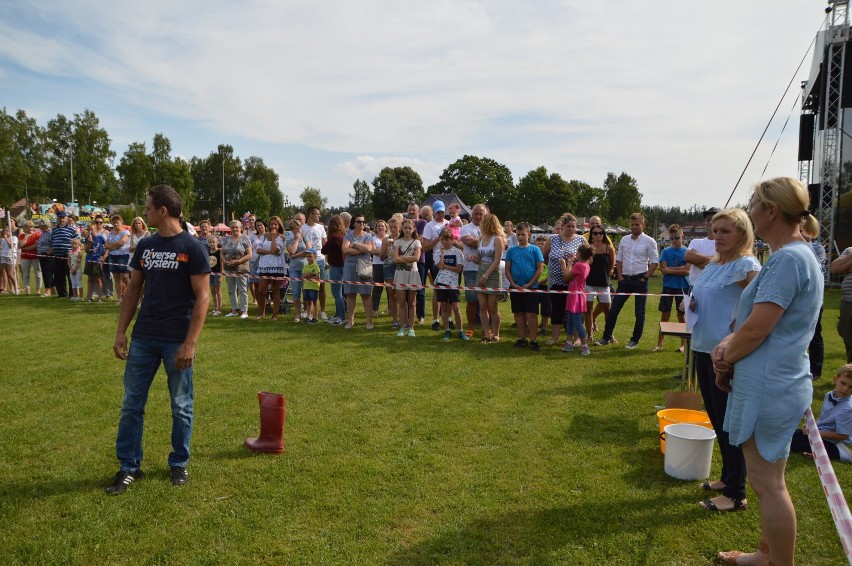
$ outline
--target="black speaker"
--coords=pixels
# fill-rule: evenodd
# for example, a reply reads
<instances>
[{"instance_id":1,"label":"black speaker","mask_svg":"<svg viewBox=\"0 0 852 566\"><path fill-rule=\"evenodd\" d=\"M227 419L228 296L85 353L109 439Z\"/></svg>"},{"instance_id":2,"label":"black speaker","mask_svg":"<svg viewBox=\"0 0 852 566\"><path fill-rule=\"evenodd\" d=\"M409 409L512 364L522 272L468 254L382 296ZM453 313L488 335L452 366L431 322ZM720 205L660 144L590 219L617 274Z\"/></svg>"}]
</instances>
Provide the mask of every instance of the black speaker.
<instances>
[{"instance_id":1,"label":"black speaker","mask_svg":"<svg viewBox=\"0 0 852 566\"><path fill-rule=\"evenodd\" d=\"M814 134L815 114L802 114L800 118L799 143L798 148L798 161L809 161L813 160L813 146Z\"/></svg>"},{"instance_id":2,"label":"black speaker","mask_svg":"<svg viewBox=\"0 0 852 566\"><path fill-rule=\"evenodd\" d=\"M808 210L813 214L816 213L820 206L820 190L821 184L817 183L817 184L808 184L809 202ZM825 190L831 192L831 187L827 185Z\"/></svg>"}]
</instances>

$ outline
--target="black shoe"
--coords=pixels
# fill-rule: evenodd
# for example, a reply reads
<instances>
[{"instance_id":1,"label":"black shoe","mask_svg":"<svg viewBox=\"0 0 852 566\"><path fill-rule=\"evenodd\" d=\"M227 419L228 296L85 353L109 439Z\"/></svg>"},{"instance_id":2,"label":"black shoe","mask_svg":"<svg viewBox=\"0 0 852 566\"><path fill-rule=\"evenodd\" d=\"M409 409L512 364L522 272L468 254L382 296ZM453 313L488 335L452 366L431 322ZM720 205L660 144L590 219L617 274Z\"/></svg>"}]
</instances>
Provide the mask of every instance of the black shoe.
<instances>
[{"instance_id":1,"label":"black shoe","mask_svg":"<svg viewBox=\"0 0 852 566\"><path fill-rule=\"evenodd\" d=\"M538 342L536 341L531 341L529 344L531 350L534 351L540 351L540 347Z\"/></svg>"},{"instance_id":2,"label":"black shoe","mask_svg":"<svg viewBox=\"0 0 852 566\"><path fill-rule=\"evenodd\" d=\"M130 472L123 470L119 470L114 476L110 485L105 490L106 494L111 495L117 495L122 493L127 490L130 484L135 480L144 477L144 474L141 469L134 472Z\"/></svg>"},{"instance_id":3,"label":"black shoe","mask_svg":"<svg viewBox=\"0 0 852 566\"><path fill-rule=\"evenodd\" d=\"M450 330L454 330L457 328L452 320L449 321L449 326Z\"/></svg>"},{"instance_id":4,"label":"black shoe","mask_svg":"<svg viewBox=\"0 0 852 566\"><path fill-rule=\"evenodd\" d=\"M441 330L441 326L440 322L436 320L432 323L431 328L433 331L437 331Z\"/></svg>"},{"instance_id":5,"label":"black shoe","mask_svg":"<svg viewBox=\"0 0 852 566\"><path fill-rule=\"evenodd\" d=\"M523 348L527 347L528 343L529 342L525 339L518 339L514 345L515 348Z\"/></svg>"},{"instance_id":6,"label":"black shoe","mask_svg":"<svg viewBox=\"0 0 852 566\"><path fill-rule=\"evenodd\" d=\"M185 467L173 466L170 470L170 474L171 482L173 486L180 486L186 484L188 479L188 475Z\"/></svg>"}]
</instances>

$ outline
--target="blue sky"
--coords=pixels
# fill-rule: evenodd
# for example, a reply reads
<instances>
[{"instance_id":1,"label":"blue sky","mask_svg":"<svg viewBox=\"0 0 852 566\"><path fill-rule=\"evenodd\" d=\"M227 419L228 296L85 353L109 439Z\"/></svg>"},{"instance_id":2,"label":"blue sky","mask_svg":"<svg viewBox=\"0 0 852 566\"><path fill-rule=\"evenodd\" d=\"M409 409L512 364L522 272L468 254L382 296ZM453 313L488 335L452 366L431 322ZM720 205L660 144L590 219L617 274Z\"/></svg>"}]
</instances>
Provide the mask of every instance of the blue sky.
<instances>
[{"instance_id":1,"label":"blue sky","mask_svg":"<svg viewBox=\"0 0 852 566\"><path fill-rule=\"evenodd\" d=\"M28 3L0 0L0 103L10 111L23 109L42 124L59 113L69 116L88 107L98 115L119 157L134 140L148 143L158 131L170 138L175 155L206 156L221 143L232 144L238 156L259 155L280 174L282 191L295 203L306 184L320 188L332 205L345 205L356 177L371 181L382 167L409 165L419 172L426 186L435 182L443 169L465 153L490 157L509 166L516 180L538 166L599 187L608 172L627 172L638 180L644 204L718 206L725 203L766 123L824 17L822 3L797 0L719 0L715 2L541 0L534 2L434 0L428 3L361 1L144 2L74 0ZM810 66L810 55L732 202L745 202L749 186L757 181ZM798 107L765 174L797 176Z\"/></svg>"}]
</instances>

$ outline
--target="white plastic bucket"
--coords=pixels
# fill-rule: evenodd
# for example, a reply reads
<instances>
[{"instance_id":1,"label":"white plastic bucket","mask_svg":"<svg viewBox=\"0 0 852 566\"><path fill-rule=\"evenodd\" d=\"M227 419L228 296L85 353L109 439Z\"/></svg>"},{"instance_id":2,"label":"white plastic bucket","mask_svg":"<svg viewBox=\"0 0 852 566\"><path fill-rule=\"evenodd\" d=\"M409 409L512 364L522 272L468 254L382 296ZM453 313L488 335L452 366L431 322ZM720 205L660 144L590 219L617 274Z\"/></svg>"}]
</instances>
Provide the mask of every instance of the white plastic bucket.
<instances>
[{"instance_id":1,"label":"white plastic bucket","mask_svg":"<svg viewBox=\"0 0 852 566\"><path fill-rule=\"evenodd\" d=\"M667 425L664 430L667 448L665 453L664 466L665 473L674 478L684 480L700 480L708 478L710 474L714 442L716 435L714 431L695 424L678 423Z\"/></svg>"}]
</instances>

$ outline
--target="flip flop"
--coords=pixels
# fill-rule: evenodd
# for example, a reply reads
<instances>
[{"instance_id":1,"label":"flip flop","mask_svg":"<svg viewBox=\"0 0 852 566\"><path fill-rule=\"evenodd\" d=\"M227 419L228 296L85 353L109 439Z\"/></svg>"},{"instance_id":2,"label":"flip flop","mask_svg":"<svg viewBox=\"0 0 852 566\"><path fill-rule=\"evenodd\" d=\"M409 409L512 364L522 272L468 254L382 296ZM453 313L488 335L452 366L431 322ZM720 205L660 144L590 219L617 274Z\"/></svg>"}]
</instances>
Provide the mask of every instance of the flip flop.
<instances>
[{"instance_id":1,"label":"flip flop","mask_svg":"<svg viewBox=\"0 0 852 566\"><path fill-rule=\"evenodd\" d=\"M704 481L703 483L699 484L699 485L702 490L716 492L721 492L724 488L715 489L711 487L711 482L709 481Z\"/></svg>"},{"instance_id":2,"label":"flip flop","mask_svg":"<svg viewBox=\"0 0 852 566\"><path fill-rule=\"evenodd\" d=\"M747 502L741 499L731 499L734 505L731 509L719 509L712 499L706 499L700 502L699 505L702 509L715 512L734 512L748 509L747 508Z\"/></svg>"}]
</instances>

